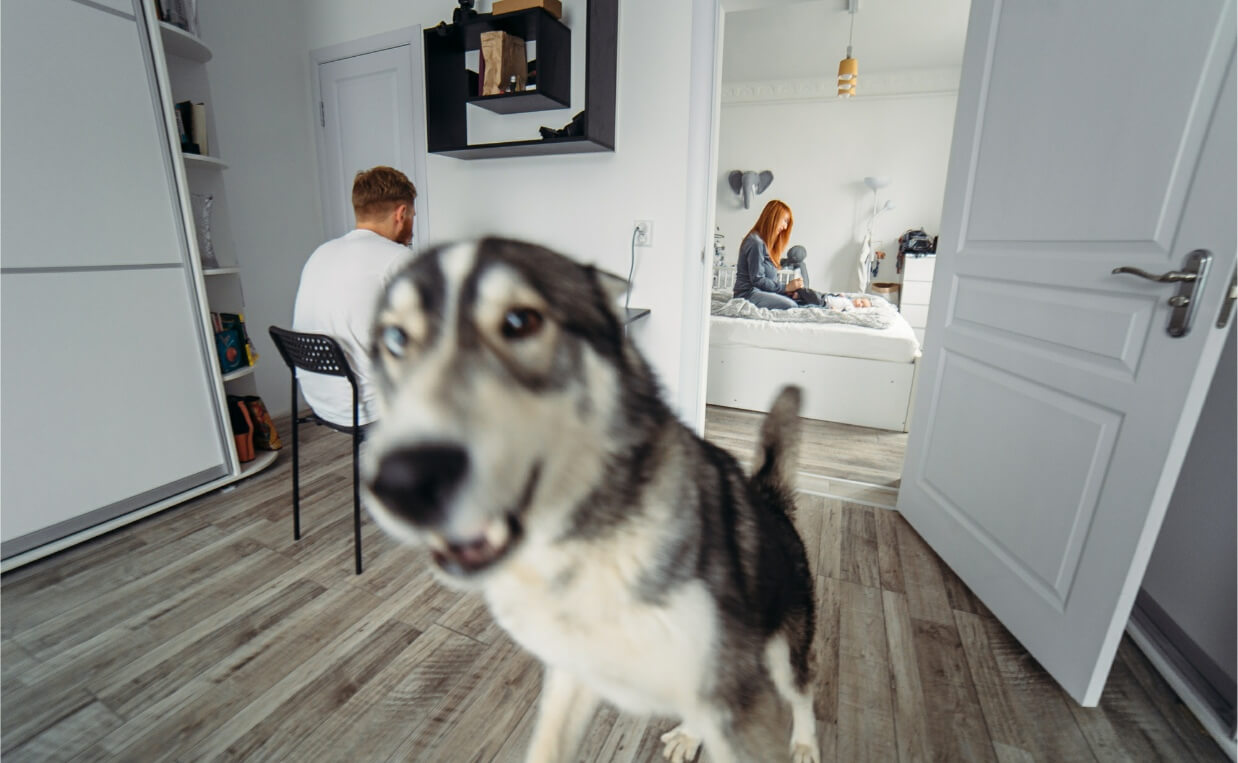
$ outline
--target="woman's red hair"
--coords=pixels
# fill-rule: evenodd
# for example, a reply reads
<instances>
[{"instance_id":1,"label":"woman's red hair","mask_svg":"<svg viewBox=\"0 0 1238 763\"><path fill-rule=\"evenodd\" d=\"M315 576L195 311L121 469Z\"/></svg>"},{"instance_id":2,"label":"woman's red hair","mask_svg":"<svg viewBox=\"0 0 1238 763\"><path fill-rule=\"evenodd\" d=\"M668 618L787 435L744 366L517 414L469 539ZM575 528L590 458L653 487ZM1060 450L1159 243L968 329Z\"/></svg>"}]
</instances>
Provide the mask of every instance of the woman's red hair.
<instances>
[{"instance_id":1,"label":"woman's red hair","mask_svg":"<svg viewBox=\"0 0 1238 763\"><path fill-rule=\"evenodd\" d=\"M776 267L781 267L781 258L787 248L793 224L793 218L791 210L788 205L779 200L771 200L765 206L750 232L756 232L765 244ZM778 234L779 225L784 216L787 222L787 227Z\"/></svg>"}]
</instances>

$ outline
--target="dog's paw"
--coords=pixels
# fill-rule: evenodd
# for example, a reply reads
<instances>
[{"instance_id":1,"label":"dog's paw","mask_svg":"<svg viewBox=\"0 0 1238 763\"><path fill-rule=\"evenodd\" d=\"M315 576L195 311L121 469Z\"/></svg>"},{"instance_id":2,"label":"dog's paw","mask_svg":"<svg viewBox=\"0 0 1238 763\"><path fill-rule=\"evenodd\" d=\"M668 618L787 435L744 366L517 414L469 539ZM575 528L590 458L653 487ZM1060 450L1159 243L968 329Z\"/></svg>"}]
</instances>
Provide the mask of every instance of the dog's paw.
<instances>
[{"instance_id":1,"label":"dog's paw","mask_svg":"<svg viewBox=\"0 0 1238 763\"><path fill-rule=\"evenodd\" d=\"M688 763L695 760L701 745L700 739L694 736L681 725L664 734L660 738L664 745L663 756L673 763Z\"/></svg>"},{"instance_id":2,"label":"dog's paw","mask_svg":"<svg viewBox=\"0 0 1238 763\"><path fill-rule=\"evenodd\" d=\"M815 746L803 743L797 743L792 746L791 755L791 759L792 763L820 763L819 753Z\"/></svg>"}]
</instances>

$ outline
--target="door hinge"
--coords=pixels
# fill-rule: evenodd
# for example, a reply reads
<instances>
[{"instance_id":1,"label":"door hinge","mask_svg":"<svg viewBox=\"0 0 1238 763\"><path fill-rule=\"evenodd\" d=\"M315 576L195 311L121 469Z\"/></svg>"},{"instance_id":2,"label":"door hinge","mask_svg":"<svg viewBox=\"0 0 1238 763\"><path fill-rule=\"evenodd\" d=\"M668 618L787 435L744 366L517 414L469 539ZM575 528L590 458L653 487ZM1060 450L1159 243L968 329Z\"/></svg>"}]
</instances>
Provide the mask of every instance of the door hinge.
<instances>
[{"instance_id":1,"label":"door hinge","mask_svg":"<svg viewBox=\"0 0 1238 763\"><path fill-rule=\"evenodd\" d=\"M323 101L320 101L320 114L321 126L325 128L325 105Z\"/></svg>"},{"instance_id":2,"label":"door hinge","mask_svg":"<svg viewBox=\"0 0 1238 763\"><path fill-rule=\"evenodd\" d=\"M1235 301L1238 300L1238 271L1232 276L1228 291L1223 301L1221 310L1215 327L1224 328L1227 326L1235 305Z\"/></svg>"}]
</instances>

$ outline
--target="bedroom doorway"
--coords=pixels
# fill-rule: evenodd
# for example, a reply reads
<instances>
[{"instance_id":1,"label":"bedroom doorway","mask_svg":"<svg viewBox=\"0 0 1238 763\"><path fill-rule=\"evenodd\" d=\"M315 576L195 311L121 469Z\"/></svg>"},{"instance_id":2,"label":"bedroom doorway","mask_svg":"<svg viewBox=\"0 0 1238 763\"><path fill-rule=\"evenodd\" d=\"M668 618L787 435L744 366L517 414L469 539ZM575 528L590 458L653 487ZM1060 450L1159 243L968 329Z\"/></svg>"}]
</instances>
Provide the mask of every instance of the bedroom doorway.
<instances>
[{"instance_id":1,"label":"bedroom doorway","mask_svg":"<svg viewBox=\"0 0 1238 763\"><path fill-rule=\"evenodd\" d=\"M714 271L706 386L705 437L746 461L765 408L781 385L795 383L805 390L804 444L801 450L801 485L811 490L878 506L893 507L897 499L933 274L934 256L917 250L930 247L940 219L970 0L937 0L909 7L867 2L855 14L841 1L725 0L717 166ZM736 317L731 290L741 244L768 201L776 199L790 206L794 220L788 247L803 246L779 276L785 281L800 272L808 288L825 293L866 293L877 303L876 318L859 310L819 325ZM838 62L847 54L848 36L859 70L855 98L837 97Z\"/></svg>"}]
</instances>

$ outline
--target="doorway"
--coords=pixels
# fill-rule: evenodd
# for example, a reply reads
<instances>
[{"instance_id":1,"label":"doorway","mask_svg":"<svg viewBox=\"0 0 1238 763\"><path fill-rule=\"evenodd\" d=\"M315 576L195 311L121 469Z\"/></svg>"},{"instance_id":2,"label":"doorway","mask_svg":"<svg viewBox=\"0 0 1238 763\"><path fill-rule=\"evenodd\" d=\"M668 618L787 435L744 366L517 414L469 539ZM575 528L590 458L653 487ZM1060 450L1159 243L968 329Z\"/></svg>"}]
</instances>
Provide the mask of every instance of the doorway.
<instances>
[{"instance_id":1,"label":"doorway","mask_svg":"<svg viewBox=\"0 0 1238 763\"><path fill-rule=\"evenodd\" d=\"M315 132L318 147L325 236L332 239L351 231L355 224L351 201L352 180L357 172L379 165L391 166L405 173L417 189L413 247L429 240L426 158L424 71L420 26L416 26L318 50L312 53L313 91L317 100Z\"/></svg>"},{"instance_id":2,"label":"doorway","mask_svg":"<svg viewBox=\"0 0 1238 763\"><path fill-rule=\"evenodd\" d=\"M768 201L778 199L790 206L794 221L788 247L802 246L807 256L783 270L799 269L811 290L827 293L867 293L886 304L888 313L868 318L894 327L883 331L860 323L835 325L777 324L767 334L753 327L761 322L711 316L705 429L708 439L747 458L744 432L755 431L771 389L793 382L805 389L804 446L801 450L801 484L820 492L871 505L893 507L898 496L917 353L923 341L932 277L932 255L899 257L900 236L921 229L930 240L939 225L970 0L939 0L911 8L871 2L854 14L837 2L741 4L725 14L717 165L713 306L728 300L741 245ZM849 40L860 72L854 99L838 98L835 78ZM735 193L729 180L735 172L770 172L773 180L758 194ZM871 252L863 284L859 277L860 260ZM813 412L814 393L823 399ZM890 350L876 345L889 339Z\"/></svg>"}]
</instances>

